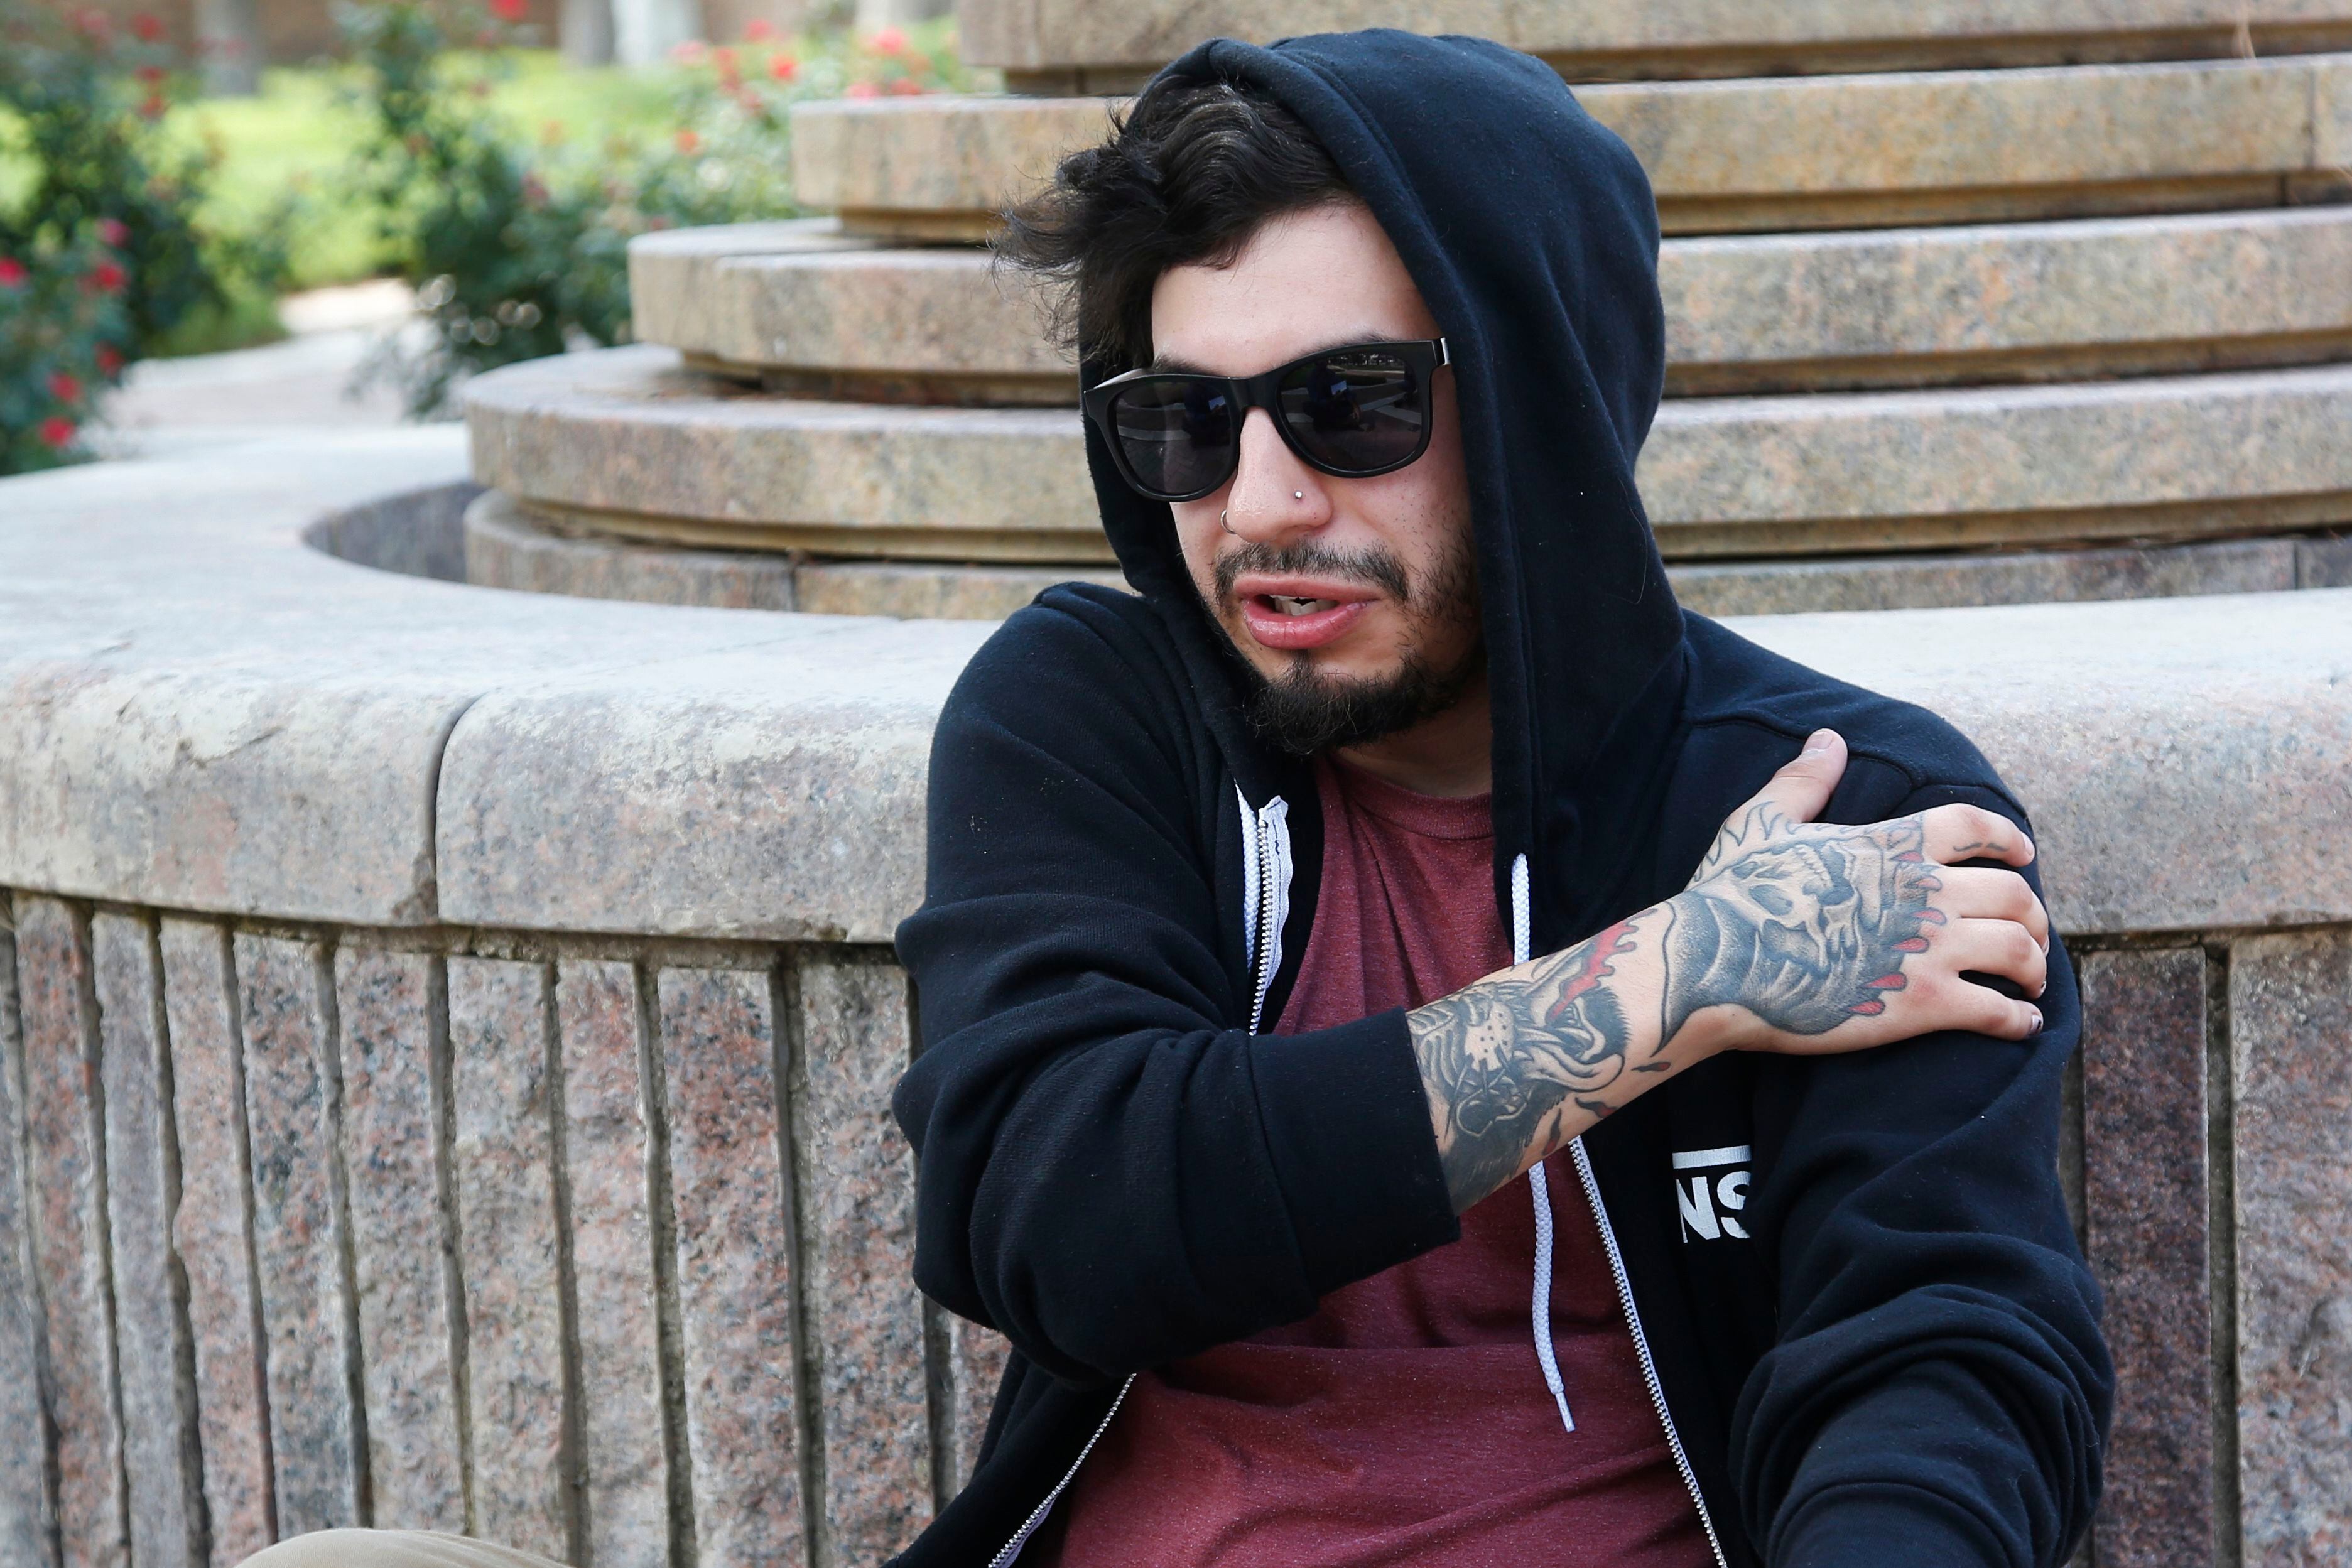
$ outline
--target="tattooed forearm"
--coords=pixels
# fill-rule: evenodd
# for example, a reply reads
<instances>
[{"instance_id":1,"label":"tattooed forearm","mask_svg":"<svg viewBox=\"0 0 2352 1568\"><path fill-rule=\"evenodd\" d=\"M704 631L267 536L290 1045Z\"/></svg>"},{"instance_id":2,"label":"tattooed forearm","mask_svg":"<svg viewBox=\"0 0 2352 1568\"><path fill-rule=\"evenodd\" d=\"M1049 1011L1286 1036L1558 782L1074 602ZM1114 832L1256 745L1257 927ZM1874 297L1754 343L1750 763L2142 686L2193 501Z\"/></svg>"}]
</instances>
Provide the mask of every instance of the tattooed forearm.
<instances>
[{"instance_id":1,"label":"tattooed forearm","mask_svg":"<svg viewBox=\"0 0 2352 1568\"><path fill-rule=\"evenodd\" d=\"M1461 1211L1654 1083L1726 1048L1801 1051L1849 1021L1916 1011L1906 965L1940 940L1944 866L1928 851L1924 816L1856 828L1794 822L1766 800L1727 822L1698 876L1685 891L1563 952L1491 977L1410 1013L1409 1021L1450 1195ZM1990 840L1937 851L1938 855L2003 846Z\"/></svg>"},{"instance_id":2,"label":"tattooed forearm","mask_svg":"<svg viewBox=\"0 0 2352 1568\"><path fill-rule=\"evenodd\" d=\"M1562 1107L1573 1103L1586 1125L1612 1108L1600 1095L1618 1081L1636 1050L1625 1007L1610 985L1617 962L1636 952L1647 915L1614 925L1585 943L1526 967L1512 977L1484 982L1412 1011L1408 1021L1438 1128L1441 1160L1457 1212L1491 1192L1563 1140ZM1642 1054L1654 1051L1654 1041L1643 1041Z\"/></svg>"},{"instance_id":3,"label":"tattooed forearm","mask_svg":"<svg viewBox=\"0 0 2352 1568\"><path fill-rule=\"evenodd\" d=\"M1804 1037L1827 1033L1852 1016L1882 1013L1886 994L1905 988L1904 962L1929 945L1925 930L1944 921L1927 900L1942 885L1923 852L1918 821L1906 819L1877 831L1884 838L1865 842L1832 836L1789 836L1748 850L1720 874L1706 875L1680 899L1669 940L1660 1038L1670 1040L1690 1015L1707 1006L1735 1003L1773 1029Z\"/></svg>"}]
</instances>

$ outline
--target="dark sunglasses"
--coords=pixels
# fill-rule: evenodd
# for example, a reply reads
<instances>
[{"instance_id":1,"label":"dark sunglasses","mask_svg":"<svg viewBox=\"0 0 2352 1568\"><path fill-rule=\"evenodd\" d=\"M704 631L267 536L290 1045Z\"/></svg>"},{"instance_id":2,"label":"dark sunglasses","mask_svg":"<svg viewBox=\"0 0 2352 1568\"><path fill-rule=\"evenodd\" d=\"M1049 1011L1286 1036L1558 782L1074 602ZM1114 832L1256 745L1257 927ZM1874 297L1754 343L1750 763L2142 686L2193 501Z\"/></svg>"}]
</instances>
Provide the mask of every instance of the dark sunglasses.
<instances>
[{"instance_id":1,"label":"dark sunglasses","mask_svg":"<svg viewBox=\"0 0 2352 1568\"><path fill-rule=\"evenodd\" d=\"M1337 477L1370 477L1405 467L1424 454L1432 433L1430 386L1437 369L1451 362L1446 341L1438 340L1359 344L1321 350L1250 378L1230 378L1193 372L1137 370L1107 381L1081 394L1084 412L1104 435L1125 482L1149 498L1171 502L1197 500L1226 484L1238 467L1243 426L1250 408L1266 409L1286 444L1309 466Z\"/></svg>"}]
</instances>

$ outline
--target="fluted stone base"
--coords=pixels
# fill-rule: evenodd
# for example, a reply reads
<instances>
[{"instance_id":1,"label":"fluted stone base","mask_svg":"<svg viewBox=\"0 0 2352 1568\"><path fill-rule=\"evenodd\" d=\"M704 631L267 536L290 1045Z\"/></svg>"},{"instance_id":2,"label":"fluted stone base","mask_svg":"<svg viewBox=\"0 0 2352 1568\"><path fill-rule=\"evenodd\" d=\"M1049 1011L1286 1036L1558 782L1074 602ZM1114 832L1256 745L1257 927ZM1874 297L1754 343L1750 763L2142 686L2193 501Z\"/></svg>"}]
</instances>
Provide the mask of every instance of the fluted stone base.
<instances>
[{"instance_id":1,"label":"fluted stone base","mask_svg":"<svg viewBox=\"0 0 2352 1568\"><path fill-rule=\"evenodd\" d=\"M1660 256L1670 396L2085 379L2352 359L2352 204L2336 206L2120 219L1667 240ZM683 350L694 364L795 395L872 402L1072 405L1076 371L1047 339L1041 295L976 247L885 248L821 219L659 234L632 244L629 261L637 337Z\"/></svg>"},{"instance_id":2,"label":"fluted stone base","mask_svg":"<svg viewBox=\"0 0 2352 1568\"><path fill-rule=\"evenodd\" d=\"M2352 520L2352 364L2042 386L1674 400L1664 405L1639 465L1638 480L1664 553L1673 561L2056 546L2101 540L2196 538L2325 529ZM528 362L480 376L467 389L475 476L572 531L716 549L795 549L827 557L990 563L1108 563L1075 411L932 408L822 402L759 394L686 370L672 350L640 347Z\"/></svg>"},{"instance_id":3,"label":"fluted stone base","mask_svg":"<svg viewBox=\"0 0 2352 1568\"><path fill-rule=\"evenodd\" d=\"M1747 233L2206 210L2352 199L2352 54L2151 64L1596 85L1578 89L1585 108L1625 140L1648 171L1667 234ZM838 212L848 232L923 241L984 239L1000 210L1036 187L1062 154L1103 141L1114 99L939 98L809 103L793 110L795 181L803 201Z\"/></svg>"},{"instance_id":4,"label":"fluted stone base","mask_svg":"<svg viewBox=\"0 0 2352 1568\"><path fill-rule=\"evenodd\" d=\"M1224 35L1263 43L1285 36L1377 26L1491 37L1544 58L1571 78L1754 77L1831 72L2151 60L2344 47L2352 38L2352 10L2328 0L2141 0L2122 6L2094 0L1816 0L1799 5L1723 5L1711 0L1658 0L1634 6L1601 0L1555 0L1539 5L1503 6L1475 0L1132 0L1112 6L1075 0L968 1L961 9L966 59L1003 68L1013 90L1041 93L1132 91L1160 65L1199 39Z\"/></svg>"},{"instance_id":5,"label":"fluted stone base","mask_svg":"<svg viewBox=\"0 0 2352 1568\"><path fill-rule=\"evenodd\" d=\"M467 577L478 586L653 603L895 617L995 620L1009 615L1053 583L1077 580L1123 587L1118 572L1094 567L827 560L800 555L677 548L564 530L496 491L474 500L464 519ZM1932 554L1672 565L1667 571L1681 602L1705 614L1728 616L2151 598L2285 591L2352 582L2352 538L2293 536L2158 547Z\"/></svg>"}]
</instances>

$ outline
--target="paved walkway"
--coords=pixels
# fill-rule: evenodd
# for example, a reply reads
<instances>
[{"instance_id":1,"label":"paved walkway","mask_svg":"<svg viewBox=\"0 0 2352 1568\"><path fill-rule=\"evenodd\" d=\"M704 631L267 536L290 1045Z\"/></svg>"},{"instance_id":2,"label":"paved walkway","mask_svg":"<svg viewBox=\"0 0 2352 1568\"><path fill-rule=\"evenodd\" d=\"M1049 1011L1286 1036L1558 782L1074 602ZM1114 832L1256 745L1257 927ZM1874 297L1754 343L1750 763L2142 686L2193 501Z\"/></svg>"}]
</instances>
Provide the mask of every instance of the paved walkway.
<instances>
[{"instance_id":1,"label":"paved walkway","mask_svg":"<svg viewBox=\"0 0 2352 1568\"><path fill-rule=\"evenodd\" d=\"M317 433L389 427L404 423L398 392L388 383L377 382L355 397L350 389L366 356L390 333L420 330L410 319L411 298L405 287L390 279L296 295L282 302L279 314L294 335L283 342L248 350L137 363L107 404L104 423L90 432L90 445L102 456L115 458L192 455Z\"/></svg>"}]
</instances>

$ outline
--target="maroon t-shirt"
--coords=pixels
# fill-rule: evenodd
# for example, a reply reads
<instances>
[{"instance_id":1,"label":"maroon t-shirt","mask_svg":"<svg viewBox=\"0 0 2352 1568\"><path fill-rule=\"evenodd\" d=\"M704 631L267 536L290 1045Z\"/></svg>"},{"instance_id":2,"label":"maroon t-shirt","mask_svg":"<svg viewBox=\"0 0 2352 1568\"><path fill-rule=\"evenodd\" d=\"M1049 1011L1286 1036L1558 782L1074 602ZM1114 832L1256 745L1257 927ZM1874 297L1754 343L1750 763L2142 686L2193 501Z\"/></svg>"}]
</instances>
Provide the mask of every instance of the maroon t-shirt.
<instances>
[{"instance_id":1,"label":"maroon t-shirt","mask_svg":"<svg viewBox=\"0 0 2352 1568\"><path fill-rule=\"evenodd\" d=\"M1309 1319L1143 1374L1060 1505L1059 1540L1035 1543L1066 1568L1697 1568L1712 1556L1643 1380L1597 1228L1570 1155L1547 1162L1555 1238L1550 1332L1577 1430L1566 1432L1538 1364L1529 1322L1535 1230L1529 1185L1516 1180L1464 1214L1462 1239L1330 1294ZM1278 1035L1319 1029L1446 994L1507 964L1510 948L1494 907L1490 800L1428 798L1328 761L1317 768L1327 847L1312 934Z\"/></svg>"}]
</instances>

